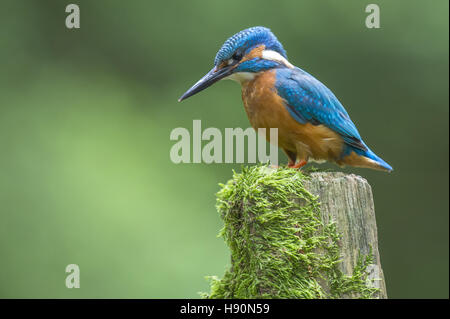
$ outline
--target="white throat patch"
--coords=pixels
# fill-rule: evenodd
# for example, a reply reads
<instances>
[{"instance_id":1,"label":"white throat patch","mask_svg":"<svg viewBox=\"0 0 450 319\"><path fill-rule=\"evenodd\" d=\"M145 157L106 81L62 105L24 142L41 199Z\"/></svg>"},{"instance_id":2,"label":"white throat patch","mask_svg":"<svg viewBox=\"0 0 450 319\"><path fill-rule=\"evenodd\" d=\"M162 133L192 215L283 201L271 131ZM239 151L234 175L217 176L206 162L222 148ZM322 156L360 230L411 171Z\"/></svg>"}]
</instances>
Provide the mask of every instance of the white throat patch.
<instances>
[{"instance_id":1,"label":"white throat patch","mask_svg":"<svg viewBox=\"0 0 450 319\"><path fill-rule=\"evenodd\" d=\"M238 73L234 73L227 77L225 78L228 79L233 80L242 84L242 83L253 80L256 75L256 73L248 72L236 72Z\"/></svg>"}]
</instances>

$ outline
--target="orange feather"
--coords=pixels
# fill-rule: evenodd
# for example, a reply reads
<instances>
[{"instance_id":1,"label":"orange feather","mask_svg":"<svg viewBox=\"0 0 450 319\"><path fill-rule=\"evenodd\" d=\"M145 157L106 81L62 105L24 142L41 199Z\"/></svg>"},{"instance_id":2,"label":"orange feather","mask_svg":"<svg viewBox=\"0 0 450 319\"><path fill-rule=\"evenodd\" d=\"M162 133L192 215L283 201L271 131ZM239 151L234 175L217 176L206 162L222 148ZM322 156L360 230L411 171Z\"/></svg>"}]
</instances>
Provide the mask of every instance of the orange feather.
<instances>
[{"instance_id":1,"label":"orange feather","mask_svg":"<svg viewBox=\"0 0 450 319\"><path fill-rule=\"evenodd\" d=\"M292 117L285 106L284 101L274 90L275 78L275 71L271 70L262 73L258 75L251 81L242 83L242 97L247 115L252 126L256 130L259 128L266 128L267 139L270 143L269 128L278 128L278 146L287 151L296 154L297 160L303 160L308 161L308 159L337 161L342 151L343 145L343 140L339 135L324 125L301 124Z\"/></svg>"}]
</instances>

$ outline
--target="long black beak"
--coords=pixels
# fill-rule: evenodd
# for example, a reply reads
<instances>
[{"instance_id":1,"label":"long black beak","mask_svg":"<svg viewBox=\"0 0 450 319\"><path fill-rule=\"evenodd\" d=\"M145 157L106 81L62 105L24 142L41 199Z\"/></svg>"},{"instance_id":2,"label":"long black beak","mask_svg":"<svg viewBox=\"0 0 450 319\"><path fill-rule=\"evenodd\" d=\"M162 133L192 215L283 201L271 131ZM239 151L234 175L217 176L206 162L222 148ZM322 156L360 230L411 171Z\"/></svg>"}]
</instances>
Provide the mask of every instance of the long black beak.
<instances>
[{"instance_id":1,"label":"long black beak","mask_svg":"<svg viewBox=\"0 0 450 319\"><path fill-rule=\"evenodd\" d=\"M233 69L231 66L227 66L218 70L216 67L212 69L196 83L181 96L178 100L180 102L185 99L196 94L210 86L216 82L224 78L232 73Z\"/></svg>"}]
</instances>

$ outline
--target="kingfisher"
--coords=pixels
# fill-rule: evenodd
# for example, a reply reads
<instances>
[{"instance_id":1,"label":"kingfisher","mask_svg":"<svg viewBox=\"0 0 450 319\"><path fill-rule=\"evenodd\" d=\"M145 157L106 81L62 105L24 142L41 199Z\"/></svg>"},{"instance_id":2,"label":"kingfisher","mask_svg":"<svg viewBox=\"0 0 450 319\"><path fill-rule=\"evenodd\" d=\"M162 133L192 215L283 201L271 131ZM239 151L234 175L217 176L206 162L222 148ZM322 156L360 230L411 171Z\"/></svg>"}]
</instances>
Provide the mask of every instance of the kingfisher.
<instances>
[{"instance_id":1,"label":"kingfisher","mask_svg":"<svg viewBox=\"0 0 450 319\"><path fill-rule=\"evenodd\" d=\"M310 161L321 162L330 161L342 166L346 165L373 169L390 172L393 170L391 166L369 149L362 139L356 127L343 106L332 92L323 84L313 76L289 62L284 48L269 28L259 26L249 28L239 32L226 40L216 55L213 68L179 98L180 102L207 88L222 79L230 79L240 83L245 111L253 129L266 128L266 138L269 142L276 143L288 157L288 167L299 169ZM270 141L270 128L278 128L278 141Z\"/></svg>"}]
</instances>

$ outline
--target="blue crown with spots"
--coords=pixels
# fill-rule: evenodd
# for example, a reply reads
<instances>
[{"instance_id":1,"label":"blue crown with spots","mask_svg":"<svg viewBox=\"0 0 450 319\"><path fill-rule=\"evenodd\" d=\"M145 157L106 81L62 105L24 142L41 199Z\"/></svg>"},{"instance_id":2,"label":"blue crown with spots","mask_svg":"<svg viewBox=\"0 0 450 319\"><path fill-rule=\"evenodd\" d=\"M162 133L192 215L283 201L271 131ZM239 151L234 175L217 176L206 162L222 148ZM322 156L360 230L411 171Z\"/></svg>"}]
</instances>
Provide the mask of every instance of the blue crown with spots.
<instances>
[{"instance_id":1,"label":"blue crown with spots","mask_svg":"<svg viewBox=\"0 0 450 319\"><path fill-rule=\"evenodd\" d=\"M285 50L274 34L267 28L258 26L246 29L234 35L225 41L215 58L214 64L219 65L223 61L230 59L236 51L239 48L244 56L248 52L254 47L258 45L265 45L266 49L275 51L279 53L284 57L287 58Z\"/></svg>"}]
</instances>

